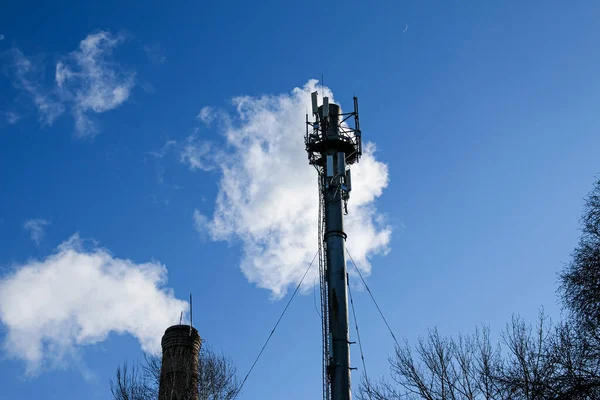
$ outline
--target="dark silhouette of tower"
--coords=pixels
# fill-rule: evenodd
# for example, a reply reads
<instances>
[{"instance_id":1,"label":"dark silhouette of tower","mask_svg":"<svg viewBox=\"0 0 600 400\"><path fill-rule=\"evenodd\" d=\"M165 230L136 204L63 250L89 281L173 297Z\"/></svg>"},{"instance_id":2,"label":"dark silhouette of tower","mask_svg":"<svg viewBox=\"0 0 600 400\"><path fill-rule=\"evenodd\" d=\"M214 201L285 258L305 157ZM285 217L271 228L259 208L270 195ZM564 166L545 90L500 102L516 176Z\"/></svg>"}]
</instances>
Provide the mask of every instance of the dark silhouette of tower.
<instances>
[{"instance_id":1,"label":"dark silhouette of tower","mask_svg":"<svg viewBox=\"0 0 600 400\"><path fill-rule=\"evenodd\" d=\"M320 214L319 229L319 264L322 311L323 359L323 399L328 400L351 400L350 357L348 322L347 279L345 253L346 234L344 230L344 216L347 212L347 204L352 188L350 166L359 161L362 154L362 143L358 112L358 100L354 96L354 112L343 113L337 104L329 103L329 97L323 97L322 106L317 105L317 91L311 94L314 121L306 115L306 132L305 141L309 162L318 171ZM349 124L353 118L354 128Z\"/></svg>"},{"instance_id":2,"label":"dark silhouette of tower","mask_svg":"<svg viewBox=\"0 0 600 400\"><path fill-rule=\"evenodd\" d=\"M162 362L158 400L198 400L198 369L199 353L201 345L201 340L198 331L194 328L188 325L174 325L167 329L162 339Z\"/></svg>"}]
</instances>

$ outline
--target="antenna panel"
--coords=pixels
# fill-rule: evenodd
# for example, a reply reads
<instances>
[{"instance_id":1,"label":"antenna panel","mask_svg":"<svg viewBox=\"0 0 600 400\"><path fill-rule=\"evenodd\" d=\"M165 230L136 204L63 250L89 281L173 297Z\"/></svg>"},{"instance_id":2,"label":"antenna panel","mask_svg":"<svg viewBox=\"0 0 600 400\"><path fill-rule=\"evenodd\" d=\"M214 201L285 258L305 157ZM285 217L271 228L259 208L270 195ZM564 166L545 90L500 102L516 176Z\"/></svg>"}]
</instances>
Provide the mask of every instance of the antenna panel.
<instances>
[{"instance_id":1,"label":"antenna panel","mask_svg":"<svg viewBox=\"0 0 600 400\"><path fill-rule=\"evenodd\" d=\"M318 113L317 94L319 93L316 91L312 93L311 92L312 109L313 115Z\"/></svg>"},{"instance_id":2,"label":"antenna panel","mask_svg":"<svg viewBox=\"0 0 600 400\"><path fill-rule=\"evenodd\" d=\"M337 173L340 177L345 175L345 166L346 168L345 159L345 153L341 152L337 152Z\"/></svg>"},{"instance_id":3,"label":"antenna panel","mask_svg":"<svg viewBox=\"0 0 600 400\"><path fill-rule=\"evenodd\" d=\"M329 101L328 97L324 97L323 100L323 118L327 118L329 115Z\"/></svg>"},{"instance_id":4,"label":"antenna panel","mask_svg":"<svg viewBox=\"0 0 600 400\"><path fill-rule=\"evenodd\" d=\"M326 158L326 176L329 177L333 177L334 173L334 163L333 156L331 155L327 155Z\"/></svg>"},{"instance_id":5,"label":"antenna panel","mask_svg":"<svg viewBox=\"0 0 600 400\"><path fill-rule=\"evenodd\" d=\"M345 182L347 189L347 190L349 193L352 189L351 171L349 168L346 172Z\"/></svg>"}]
</instances>

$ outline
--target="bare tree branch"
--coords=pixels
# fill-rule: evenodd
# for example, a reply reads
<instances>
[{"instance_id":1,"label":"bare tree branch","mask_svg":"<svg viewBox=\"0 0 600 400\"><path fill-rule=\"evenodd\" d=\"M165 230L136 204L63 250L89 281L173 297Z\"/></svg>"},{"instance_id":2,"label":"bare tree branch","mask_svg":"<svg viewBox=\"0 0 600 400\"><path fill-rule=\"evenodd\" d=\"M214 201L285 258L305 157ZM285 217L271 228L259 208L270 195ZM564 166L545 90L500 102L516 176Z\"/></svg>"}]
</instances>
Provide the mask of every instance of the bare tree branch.
<instances>
[{"instance_id":1,"label":"bare tree branch","mask_svg":"<svg viewBox=\"0 0 600 400\"><path fill-rule=\"evenodd\" d=\"M199 400L233 400L239 397L237 390L239 385L236 375L236 368L232 361L224 355L215 353L210 347L204 346L200 349L198 371L198 388ZM157 400L162 362L160 354L144 355L144 360L141 365L133 366L130 372L126 362L122 367L118 367L115 376L115 381L111 380L110 384L113 400Z\"/></svg>"}]
</instances>

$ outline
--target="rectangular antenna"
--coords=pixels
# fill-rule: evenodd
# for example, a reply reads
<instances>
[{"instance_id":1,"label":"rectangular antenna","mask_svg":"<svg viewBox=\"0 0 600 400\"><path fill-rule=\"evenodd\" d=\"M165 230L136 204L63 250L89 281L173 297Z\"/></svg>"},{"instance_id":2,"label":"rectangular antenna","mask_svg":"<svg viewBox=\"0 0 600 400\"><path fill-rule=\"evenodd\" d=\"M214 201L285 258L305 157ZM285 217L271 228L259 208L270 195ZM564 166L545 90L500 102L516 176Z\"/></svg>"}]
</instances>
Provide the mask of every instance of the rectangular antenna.
<instances>
[{"instance_id":1,"label":"rectangular antenna","mask_svg":"<svg viewBox=\"0 0 600 400\"><path fill-rule=\"evenodd\" d=\"M358 99L356 96L353 98L354 102L354 110L355 126L355 130L358 132L360 132L359 118L358 105Z\"/></svg>"},{"instance_id":2,"label":"rectangular antenna","mask_svg":"<svg viewBox=\"0 0 600 400\"><path fill-rule=\"evenodd\" d=\"M306 133L305 137L308 138L309 132L309 125L308 112L306 115Z\"/></svg>"},{"instance_id":3,"label":"rectangular antenna","mask_svg":"<svg viewBox=\"0 0 600 400\"><path fill-rule=\"evenodd\" d=\"M334 173L333 172L334 167L333 156L331 155L327 155L326 158L326 176L329 177L333 177Z\"/></svg>"},{"instance_id":4,"label":"rectangular antenna","mask_svg":"<svg viewBox=\"0 0 600 400\"><path fill-rule=\"evenodd\" d=\"M312 93L311 92L312 109L313 115L317 114L318 112L317 96L318 92L316 91Z\"/></svg>"},{"instance_id":5,"label":"rectangular antenna","mask_svg":"<svg viewBox=\"0 0 600 400\"><path fill-rule=\"evenodd\" d=\"M328 97L323 97L323 118L327 118L329 115L329 101Z\"/></svg>"},{"instance_id":6,"label":"rectangular antenna","mask_svg":"<svg viewBox=\"0 0 600 400\"><path fill-rule=\"evenodd\" d=\"M352 189L351 171L349 168L346 172L345 184L346 184L347 191L350 192Z\"/></svg>"},{"instance_id":7,"label":"rectangular antenna","mask_svg":"<svg viewBox=\"0 0 600 400\"><path fill-rule=\"evenodd\" d=\"M346 168L345 159L345 153L343 152L338 152L337 155L337 169L338 167L337 174L340 176L345 176L345 166Z\"/></svg>"}]
</instances>

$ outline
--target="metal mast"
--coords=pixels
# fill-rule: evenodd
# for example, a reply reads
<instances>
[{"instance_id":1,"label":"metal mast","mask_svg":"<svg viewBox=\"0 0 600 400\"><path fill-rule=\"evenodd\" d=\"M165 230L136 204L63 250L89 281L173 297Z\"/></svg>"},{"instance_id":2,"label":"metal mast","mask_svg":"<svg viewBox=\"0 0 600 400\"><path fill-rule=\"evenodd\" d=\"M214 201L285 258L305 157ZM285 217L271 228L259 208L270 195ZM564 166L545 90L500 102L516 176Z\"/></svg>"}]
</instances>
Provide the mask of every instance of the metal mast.
<instances>
[{"instance_id":1,"label":"metal mast","mask_svg":"<svg viewBox=\"0 0 600 400\"><path fill-rule=\"evenodd\" d=\"M339 106L329 102L328 97L323 97L322 105L318 106L317 91L312 96L312 114L315 121L310 121L307 114L305 143L309 161L318 171L320 201L319 218L320 279L323 335L323 397L327 400L351 400L350 357L348 319L347 280L345 254L345 246L346 234L344 230L343 217L347 212L347 203L351 189L351 176L349 166L358 161L362 153L361 134L359 126L357 97L354 97L354 112L342 114ZM348 121L352 118L355 127L350 127Z\"/></svg>"}]
</instances>

